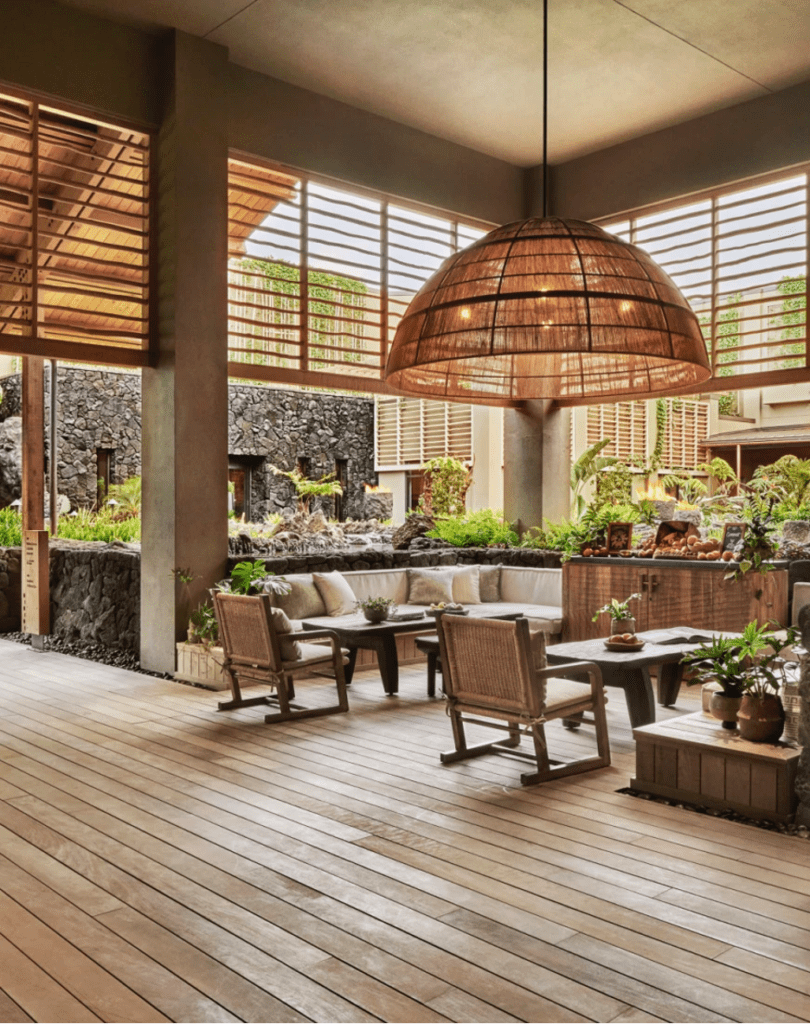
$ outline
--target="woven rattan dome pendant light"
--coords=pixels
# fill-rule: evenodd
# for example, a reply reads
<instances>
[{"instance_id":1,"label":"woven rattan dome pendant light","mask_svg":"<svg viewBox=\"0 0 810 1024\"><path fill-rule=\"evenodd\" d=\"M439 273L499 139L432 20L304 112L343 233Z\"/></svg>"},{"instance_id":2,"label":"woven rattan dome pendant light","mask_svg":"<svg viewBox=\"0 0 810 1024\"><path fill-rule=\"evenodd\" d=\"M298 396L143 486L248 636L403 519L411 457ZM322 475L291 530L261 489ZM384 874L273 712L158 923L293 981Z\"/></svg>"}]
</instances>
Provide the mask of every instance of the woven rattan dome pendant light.
<instances>
[{"instance_id":1,"label":"woven rattan dome pendant light","mask_svg":"<svg viewBox=\"0 0 810 1024\"><path fill-rule=\"evenodd\" d=\"M568 404L587 404L624 396L664 392L703 381L710 376L707 351L697 318L677 286L647 253L590 223L547 217L547 0L544 4L543 125L543 216L502 226L448 259L415 295L395 332L384 375L391 390L432 399L510 406L535 398L564 398Z\"/></svg>"}]
</instances>

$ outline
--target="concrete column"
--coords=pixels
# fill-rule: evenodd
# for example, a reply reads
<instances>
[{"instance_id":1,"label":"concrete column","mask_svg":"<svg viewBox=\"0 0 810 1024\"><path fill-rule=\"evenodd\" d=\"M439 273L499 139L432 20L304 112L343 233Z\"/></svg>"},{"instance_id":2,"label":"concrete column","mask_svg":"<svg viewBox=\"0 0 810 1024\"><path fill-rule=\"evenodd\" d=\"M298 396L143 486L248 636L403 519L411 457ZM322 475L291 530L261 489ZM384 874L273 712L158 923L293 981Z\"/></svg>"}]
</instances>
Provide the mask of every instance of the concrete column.
<instances>
[{"instance_id":1,"label":"concrete column","mask_svg":"<svg viewBox=\"0 0 810 1024\"><path fill-rule=\"evenodd\" d=\"M184 636L189 610L207 597L207 588L225 574L227 551L227 136L226 131L227 49L177 31L168 41L165 66L170 77L167 106L157 142L157 177L152 200L157 203L157 241L151 257L157 262L157 348L154 366L143 372L143 522L141 612L141 664L154 671L174 671L176 640ZM191 570L196 577L187 596L170 574L175 566Z\"/></svg>"},{"instance_id":2,"label":"concrete column","mask_svg":"<svg viewBox=\"0 0 810 1024\"><path fill-rule=\"evenodd\" d=\"M550 400L537 400L524 403L523 408L504 410L504 488L505 518L517 525L519 534L542 523L544 518L557 520L570 514L570 410L557 407Z\"/></svg>"}]
</instances>

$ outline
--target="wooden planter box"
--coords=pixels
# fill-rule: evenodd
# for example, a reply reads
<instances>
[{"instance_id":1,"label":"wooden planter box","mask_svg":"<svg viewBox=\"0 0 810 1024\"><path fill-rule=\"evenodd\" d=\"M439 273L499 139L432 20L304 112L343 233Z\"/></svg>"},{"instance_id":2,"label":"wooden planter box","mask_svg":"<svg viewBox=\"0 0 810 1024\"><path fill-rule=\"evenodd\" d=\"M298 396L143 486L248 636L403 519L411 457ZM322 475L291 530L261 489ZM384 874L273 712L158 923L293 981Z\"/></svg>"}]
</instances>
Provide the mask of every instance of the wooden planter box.
<instances>
[{"instance_id":1,"label":"wooden planter box","mask_svg":"<svg viewBox=\"0 0 810 1024\"><path fill-rule=\"evenodd\" d=\"M229 689L229 684L222 669L222 663L224 659L224 650L219 647L210 648L200 644L182 643L177 643L177 671L173 674L176 680L192 683L214 690L222 690Z\"/></svg>"},{"instance_id":2,"label":"wooden planter box","mask_svg":"<svg viewBox=\"0 0 810 1024\"><path fill-rule=\"evenodd\" d=\"M705 713L699 712L634 729L633 733L636 743L636 777L630 781L633 789L659 796L710 807L735 810L749 817L785 823L792 821L798 802L794 786L801 751L782 744L752 743L741 738L738 733L723 729L718 721Z\"/></svg>"}]
</instances>

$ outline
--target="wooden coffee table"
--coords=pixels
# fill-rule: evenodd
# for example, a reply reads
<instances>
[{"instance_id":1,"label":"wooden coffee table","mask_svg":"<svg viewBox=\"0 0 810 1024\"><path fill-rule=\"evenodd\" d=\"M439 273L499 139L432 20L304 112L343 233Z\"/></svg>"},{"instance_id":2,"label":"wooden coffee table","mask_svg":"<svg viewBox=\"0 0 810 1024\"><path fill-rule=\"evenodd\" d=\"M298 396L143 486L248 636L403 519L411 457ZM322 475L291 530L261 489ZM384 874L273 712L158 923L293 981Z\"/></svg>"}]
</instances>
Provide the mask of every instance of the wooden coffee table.
<instances>
[{"instance_id":1,"label":"wooden coffee table","mask_svg":"<svg viewBox=\"0 0 810 1024\"><path fill-rule=\"evenodd\" d=\"M605 685L623 689L631 723L634 728L655 723L655 703L649 670L650 666L658 666L658 701L663 706L670 706L676 702L683 672L681 659L705 642L686 639L700 635L707 640L711 637L690 627L676 627L666 630L656 630L638 634L641 639L648 640L642 651L613 652L606 649L603 639L570 642L549 646L546 653L549 665L562 664L574 661L591 661L599 665ZM680 639L684 642L663 645L652 641Z\"/></svg>"}]
</instances>

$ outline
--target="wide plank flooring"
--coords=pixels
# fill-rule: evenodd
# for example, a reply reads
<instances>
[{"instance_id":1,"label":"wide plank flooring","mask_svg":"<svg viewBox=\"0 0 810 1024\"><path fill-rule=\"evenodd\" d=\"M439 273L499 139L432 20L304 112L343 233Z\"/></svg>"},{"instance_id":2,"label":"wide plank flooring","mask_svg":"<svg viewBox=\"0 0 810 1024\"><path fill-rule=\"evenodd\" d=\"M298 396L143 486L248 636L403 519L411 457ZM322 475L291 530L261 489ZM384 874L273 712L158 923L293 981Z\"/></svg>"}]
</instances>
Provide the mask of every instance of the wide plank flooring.
<instances>
[{"instance_id":1,"label":"wide plank flooring","mask_svg":"<svg viewBox=\"0 0 810 1024\"><path fill-rule=\"evenodd\" d=\"M356 674L347 715L265 726L261 707L220 714L215 693L0 641L0 1021L734 1021L810 1021L810 847L806 841L622 795L635 767L632 737L621 695L611 697L608 713L613 754L612 767L523 790L514 760L493 757L442 767L437 755L452 744L442 702L425 697L425 666L403 669L399 698L386 698L375 669ZM548 730L552 751L568 756L593 744L588 726L573 734L555 722ZM325 680L297 683L308 699L331 698ZM670 715L696 709L699 693L684 689Z\"/></svg>"}]
</instances>

